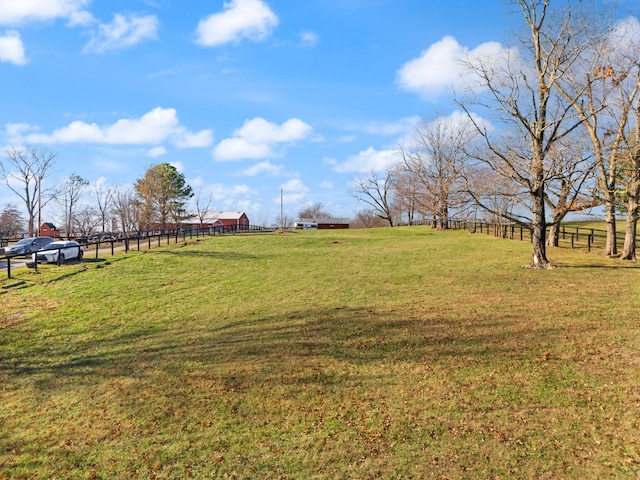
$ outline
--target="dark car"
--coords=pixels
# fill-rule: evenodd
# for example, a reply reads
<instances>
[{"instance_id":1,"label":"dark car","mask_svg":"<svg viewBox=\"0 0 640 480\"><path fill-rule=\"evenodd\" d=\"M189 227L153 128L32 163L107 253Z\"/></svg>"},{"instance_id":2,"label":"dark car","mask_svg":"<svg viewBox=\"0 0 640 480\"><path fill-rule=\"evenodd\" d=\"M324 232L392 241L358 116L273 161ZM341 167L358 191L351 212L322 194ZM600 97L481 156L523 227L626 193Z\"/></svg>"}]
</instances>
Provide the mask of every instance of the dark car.
<instances>
[{"instance_id":1,"label":"dark car","mask_svg":"<svg viewBox=\"0 0 640 480\"><path fill-rule=\"evenodd\" d=\"M53 241L53 237L40 236L38 237L30 237L24 238L14 244L5 247L5 255L8 257L22 255L27 255L38 251L45 247Z\"/></svg>"}]
</instances>

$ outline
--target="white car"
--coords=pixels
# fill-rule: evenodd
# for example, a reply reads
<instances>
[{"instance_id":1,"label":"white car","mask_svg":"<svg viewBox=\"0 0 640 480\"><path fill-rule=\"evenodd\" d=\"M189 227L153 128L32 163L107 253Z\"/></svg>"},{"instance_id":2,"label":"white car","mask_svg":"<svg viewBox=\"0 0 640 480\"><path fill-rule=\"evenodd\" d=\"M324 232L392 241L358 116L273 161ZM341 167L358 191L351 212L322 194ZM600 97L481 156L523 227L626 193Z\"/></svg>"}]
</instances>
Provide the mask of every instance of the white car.
<instances>
[{"instance_id":1,"label":"white car","mask_svg":"<svg viewBox=\"0 0 640 480\"><path fill-rule=\"evenodd\" d=\"M66 260L73 259L81 260L83 256L83 247L78 242L72 241L55 241L48 244L45 250L38 251L36 255L36 259L38 262L51 263L61 263Z\"/></svg>"}]
</instances>

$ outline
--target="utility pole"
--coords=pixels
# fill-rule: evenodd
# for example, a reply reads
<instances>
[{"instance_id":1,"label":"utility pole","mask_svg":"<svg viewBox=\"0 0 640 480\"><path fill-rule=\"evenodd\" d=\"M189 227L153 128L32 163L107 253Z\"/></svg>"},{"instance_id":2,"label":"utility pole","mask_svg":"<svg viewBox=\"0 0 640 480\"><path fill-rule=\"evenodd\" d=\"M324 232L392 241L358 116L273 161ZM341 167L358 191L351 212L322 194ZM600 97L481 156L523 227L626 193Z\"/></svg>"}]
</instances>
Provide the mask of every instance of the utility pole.
<instances>
[{"instance_id":1,"label":"utility pole","mask_svg":"<svg viewBox=\"0 0 640 480\"><path fill-rule=\"evenodd\" d=\"M37 177L38 200L38 217L37 232L37 236L40 236L41 230L42 221L41 220L41 187L42 177L41 175Z\"/></svg>"},{"instance_id":2,"label":"utility pole","mask_svg":"<svg viewBox=\"0 0 640 480\"><path fill-rule=\"evenodd\" d=\"M283 190L281 187L281 203L280 222L280 229L282 230L284 229L283 218Z\"/></svg>"}]
</instances>

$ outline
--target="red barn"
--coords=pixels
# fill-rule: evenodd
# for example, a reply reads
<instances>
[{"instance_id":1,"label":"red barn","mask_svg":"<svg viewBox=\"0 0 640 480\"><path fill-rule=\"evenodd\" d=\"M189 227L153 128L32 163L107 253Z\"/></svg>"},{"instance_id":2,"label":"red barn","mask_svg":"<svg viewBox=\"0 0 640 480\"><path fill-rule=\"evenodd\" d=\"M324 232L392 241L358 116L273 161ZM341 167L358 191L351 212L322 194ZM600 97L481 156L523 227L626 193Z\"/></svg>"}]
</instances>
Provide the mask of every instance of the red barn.
<instances>
[{"instance_id":1,"label":"red barn","mask_svg":"<svg viewBox=\"0 0 640 480\"><path fill-rule=\"evenodd\" d=\"M216 221L221 223L225 227L234 227L238 230L249 230L250 223L246 213L242 212L213 212L211 215Z\"/></svg>"},{"instance_id":2,"label":"red barn","mask_svg":"<svg viewBox=\"0 0 640 480\"><path fill-rule=\"evenodd\" d=\"M39 235L42 236L49 236L55 238L60 237L60 232L54 224L48 222L41 225Z\"/></svg>"}]
</instances>

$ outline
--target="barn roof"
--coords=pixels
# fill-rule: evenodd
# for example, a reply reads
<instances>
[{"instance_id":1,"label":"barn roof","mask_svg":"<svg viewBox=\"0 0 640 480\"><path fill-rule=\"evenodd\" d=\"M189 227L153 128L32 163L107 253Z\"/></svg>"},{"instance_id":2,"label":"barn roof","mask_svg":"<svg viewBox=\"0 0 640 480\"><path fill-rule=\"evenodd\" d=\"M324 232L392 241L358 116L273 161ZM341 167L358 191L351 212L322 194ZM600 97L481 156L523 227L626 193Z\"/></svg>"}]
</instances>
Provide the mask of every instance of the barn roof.
<instances>
[{"instance_id":1,"label":"barn roof","mask_svg":"<svg viewBox=\"0 0 640 480\"><path fill-rule=\"evenodd\" d=\"M322 224L348 224L351 222L347 219L343 218L320 218L316 220L307 218L302 218L298 221L304 222L308 222Z\"/></svg>"},{"instance_id":2,"label":"barn roof","mask_svg":"<svg viewBox=\"0 0 640 480\"><path fill-rule=\"evenodd\" d=\"M209 212L204 218L204 223L214 223L219 220L239 220L246 212L233 212L235 211L221 212L217 211L215 212Z\"/></svg>"}]
</instances>

